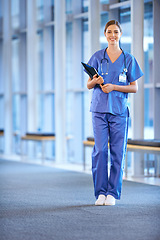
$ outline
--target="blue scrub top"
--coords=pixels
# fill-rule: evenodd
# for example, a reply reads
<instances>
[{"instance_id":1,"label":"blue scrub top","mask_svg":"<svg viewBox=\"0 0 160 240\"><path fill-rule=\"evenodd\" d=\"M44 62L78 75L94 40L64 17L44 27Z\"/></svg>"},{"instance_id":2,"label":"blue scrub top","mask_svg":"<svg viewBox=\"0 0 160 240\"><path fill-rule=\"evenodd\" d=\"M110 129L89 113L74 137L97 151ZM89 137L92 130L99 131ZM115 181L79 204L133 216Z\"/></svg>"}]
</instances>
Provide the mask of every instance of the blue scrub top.
<instances>
[{"instance_id":1,"label":"blue scrub top","mask_svg":"<svg viewBox=\"0 0 160 240\"><path fill-rule=\"evenodd\" d=\"M142 76L143 76L143 73L136 60L132 55L127 52L124 51L114 63L112 63L107 53L107 51L105 52L105 56L108 60L108 75L102 75L101 68L101 61L104 57L104 53L105 49L103 49L93 54L88 63L90 65L95 68L98 72L99 75L103 77L104 81L104 84L109 83L115 84L118 85L129 85L130 82L133 82ZM91 105L90 110L91 112L110 113L116 115L120 115L124 113L127 109L128 105L128 93L125 93L117 91L113 91L109 93L104 93L101 89L99 85L96 85L93 91ZM119 76L123 71L124 67L124 53L126 57L126 67L128 71L126 74L126 82L120 82L119 80ZM103 66L104 74L107 69L107 60L103 60Z\"/></svg>"}]
</instances>

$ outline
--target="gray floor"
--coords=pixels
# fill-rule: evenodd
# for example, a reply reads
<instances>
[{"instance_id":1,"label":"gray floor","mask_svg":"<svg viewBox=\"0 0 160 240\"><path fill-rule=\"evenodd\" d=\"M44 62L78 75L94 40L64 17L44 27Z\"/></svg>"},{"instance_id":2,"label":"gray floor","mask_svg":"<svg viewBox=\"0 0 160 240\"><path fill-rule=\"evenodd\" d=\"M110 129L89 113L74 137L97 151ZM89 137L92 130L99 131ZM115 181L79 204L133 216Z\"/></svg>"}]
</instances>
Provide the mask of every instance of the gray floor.
<instances>
[{"instance_id":1,"label":"gray floor","mask_svg":"<svg viewBox=\"0 0 160 240\"><path fill-rule=\"evenodd\" d=\"M128 240L160 240L160 187L126 181L123 182L122 200L118 201L116 206L94 206L94 202L92 178L90 175L35 165L4 160L0 160L0 240L34 240L48 239L50 240L91 239Z\"/></svg>"}]
</instances>

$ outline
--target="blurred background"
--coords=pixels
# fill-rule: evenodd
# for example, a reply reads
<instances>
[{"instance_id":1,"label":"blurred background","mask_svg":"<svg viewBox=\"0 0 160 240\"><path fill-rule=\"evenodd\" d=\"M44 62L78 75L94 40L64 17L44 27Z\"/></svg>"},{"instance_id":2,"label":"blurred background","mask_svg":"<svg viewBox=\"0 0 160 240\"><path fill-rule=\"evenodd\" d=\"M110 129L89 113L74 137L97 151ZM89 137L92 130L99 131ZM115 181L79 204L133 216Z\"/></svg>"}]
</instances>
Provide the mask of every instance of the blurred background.
<instances>
[{"instance_id":1,"label":"blurred background","mask_svg":"<svg viewBox=\"0 0 160 240\"><path fill-rule=\"evenodd\" d=\"M128 1L116 0L0 0L0 128L2 133L0 137L0 145L1 157L20 158L22 153L22 138L27 132L46 133L52 133L56 134L56 141L45 141L45 160L65 164L77 164L83 166L83 140L93 135L92 130L91 114L89 111L92 92L86 88L88 76L83 71L80 61L87 62L94 52L107 46L106 40L104 36L104 27L107 21L115 19L121 23L123 32L121 40L121 47L135 56L144 73L144 77L139 80L139 91L134 95L130 93L129 102L131 113L131 118L129 126L129 138L137 139L151 139L160 138L160 79L159 75L160 49L159 41L160 37L159 21L160 5L160 0L134 0ZM28 159L38 159L42 153L41 142L27 141L24 145L24 152ZM90 169L92 148L85 151L86 162Z\"/></svg>"}]
</instances>

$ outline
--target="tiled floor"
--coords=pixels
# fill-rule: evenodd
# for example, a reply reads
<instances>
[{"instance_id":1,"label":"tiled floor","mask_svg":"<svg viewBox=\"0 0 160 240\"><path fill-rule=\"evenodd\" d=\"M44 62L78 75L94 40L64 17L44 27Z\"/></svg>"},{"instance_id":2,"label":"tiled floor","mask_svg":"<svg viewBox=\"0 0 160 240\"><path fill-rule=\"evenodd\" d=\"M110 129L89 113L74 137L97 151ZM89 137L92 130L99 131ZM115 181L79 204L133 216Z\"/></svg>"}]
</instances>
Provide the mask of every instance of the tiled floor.
<instances>
[{"instance_id":1,"label":"tiled floor","mask_svg":"<svg viewBox=\"0 0 160 240\"><path fill-rule=\"evenodd\" d=\"M91 167L87 166L85 171L84 172L83 165L81 164L68 163L64 164L57 163L48 160L43 163L44 167L45 166L53 167L68 170L80 172L83 172L87 174L92 174L91 169ZM160 178L156 177L146 177L140 176L142 177L135 177L129 176L126 178L125 176L124 179L127 180L137 182L139 182L154 185L160 186ZM14 156L8 156L0 155L0 159L3 159L17 161L21 161L20 157L16 155ZM31 159L25 158L25 162L36 164L42 164L41 160L37 159Z\"/></svg>"}]
</instances>

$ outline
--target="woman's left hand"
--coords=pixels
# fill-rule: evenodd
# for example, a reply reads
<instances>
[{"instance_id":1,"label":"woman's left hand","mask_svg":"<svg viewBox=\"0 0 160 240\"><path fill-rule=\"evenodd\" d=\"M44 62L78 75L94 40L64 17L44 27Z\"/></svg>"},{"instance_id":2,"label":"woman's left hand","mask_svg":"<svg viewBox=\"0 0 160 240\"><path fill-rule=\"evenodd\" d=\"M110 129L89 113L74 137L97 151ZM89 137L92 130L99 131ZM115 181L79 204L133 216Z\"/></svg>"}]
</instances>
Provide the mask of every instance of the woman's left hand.
<instances>
[{"instance_id":1,"label":"woman's left hand","mask_svg":"<svg viewBox=\"0 0 160 240\"><path fill-rule=\"evenodd\" d=\"M106 85L101 86L103 85L100 85L102 90L104 93L108 93L114 90L114 85L112 84L104 84Z\"/></svg>"}]
</instances>

